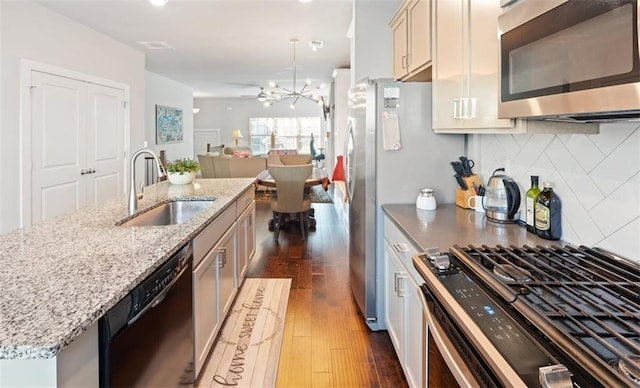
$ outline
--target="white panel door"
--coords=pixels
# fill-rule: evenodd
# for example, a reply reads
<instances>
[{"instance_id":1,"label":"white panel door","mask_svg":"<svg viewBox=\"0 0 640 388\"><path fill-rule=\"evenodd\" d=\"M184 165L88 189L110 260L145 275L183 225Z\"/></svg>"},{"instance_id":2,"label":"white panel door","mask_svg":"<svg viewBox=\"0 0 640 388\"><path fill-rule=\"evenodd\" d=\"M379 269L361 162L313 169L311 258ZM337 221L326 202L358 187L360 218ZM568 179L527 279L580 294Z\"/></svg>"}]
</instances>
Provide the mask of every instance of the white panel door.
<instances>
[{"instance_id":1,"label":"white panel door","mask_svg":"<svg viewBox=\"0 0 640 388\"><path fill-rule=\"evenodd\" d=\"M87 127L87 157L85 165L91 173L85 175L87 182L87 204L94 204L103 202L110 199L122 197L124 193L124 170L125 166L124 153L124 90L95 84L87 84L89 105Z\"/></svg>"},{"instance_id":2,"label":"white panel door","mask_svg":"<svg viewBox=\"0 0 640 388\"><path fill-rule=\"evenodd\" d=\"M73 211L85 203L86 191L81 181L83 177L80 173L85 157L86 132L84 128L87 108L86 85L79 81L38 72L32 72L32 123L31 142L32 146L31 203L31 223L47 219Z\"/></svg>"},{"instance_id":3,"label":"white panel door","mask_svg":"<svg viewBox=\"0 0 640 388\"><path fill-rule=\"evenodd\" d=\"M31 223L52 218L60 214L72 212L83 206L98 203L124 195L124 174L125 170L124 145L125 117L124 90L41 72L33 70L31 74L31 159Z\"/></svg>"}]
</instances>

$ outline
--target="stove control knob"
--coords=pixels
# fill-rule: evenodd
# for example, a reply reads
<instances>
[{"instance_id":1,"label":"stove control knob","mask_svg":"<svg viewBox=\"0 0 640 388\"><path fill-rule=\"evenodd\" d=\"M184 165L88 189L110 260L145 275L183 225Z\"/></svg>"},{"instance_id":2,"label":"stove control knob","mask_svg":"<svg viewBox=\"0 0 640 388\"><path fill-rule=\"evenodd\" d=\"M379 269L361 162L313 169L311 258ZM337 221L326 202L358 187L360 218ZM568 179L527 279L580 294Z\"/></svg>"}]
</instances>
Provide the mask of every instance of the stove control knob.
<instances>
[{"instance_id":1,"label":"stove control knob","mask_svg":"<svg viewBox=\"0 0 640 388\"><path fill-rule=\"evenodd\" d=\"M570 388L574 386L571 379L572 373L564 365L560 364L555 365L547 366L539 368L539 379L540 383L543 388Z\"/></svg>"},{"instance_id":2,"label":"stove control knob","mask_svg":"<svg viewBox=\"0 0 640 388\"><path fill-rule=\"evenodd\" d=\"M451 265L449 257L446 253L441 255L433 256L433 265L440 271L445 271L449 269Z\"/></svg>"}]
</instances>

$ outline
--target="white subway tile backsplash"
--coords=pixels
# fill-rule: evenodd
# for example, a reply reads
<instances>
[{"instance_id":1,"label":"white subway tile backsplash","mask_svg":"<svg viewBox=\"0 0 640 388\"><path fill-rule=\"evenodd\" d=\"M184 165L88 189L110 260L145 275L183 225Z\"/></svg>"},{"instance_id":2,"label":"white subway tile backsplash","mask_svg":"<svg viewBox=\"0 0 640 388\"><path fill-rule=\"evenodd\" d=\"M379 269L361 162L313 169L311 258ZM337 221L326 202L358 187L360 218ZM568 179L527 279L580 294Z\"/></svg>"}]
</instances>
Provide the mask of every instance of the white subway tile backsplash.
<instances>
[{"instance_id":1,"label":"white subway tile backsplash","mask_svg":"<svg viewBox=\"0 0 640 388\"><path fill-rule=\"evenodd\" d=\"M640 127L638 123L633 122L629 123L614 123L600 124L600 134L606 134L606 136L594 135L586 135L601 151L605 155L610 153L630 136L635 131Z\"/></svg>"},{"instance_id":2,"label":"white subway tile backsplash","mask_svg":"<svg viewBox=\"0 0 640 388\"><path fill-rule=\"evenodd\" d=\"M599 226L605 235L609 235L621 228L632 220L640 217L640 172L610 195L603 199L590 213L593 218L599 221ZM636 238L640 238L639 234Z\"/></svg>"},{"instance_id":3,"label":"white subway tile backsplash","mask_svg":"<svg viewBox=\"0 0 640 388\"><path fill-rule=\"evenodd\" d=\"M523 196L530 185L530 175L540 175L540 182L552 180L563 204L563 240L576 244L603 247L640 262L640 128L638 123L617 123L613 124L601 124L599 135L568 134L556 135L551 134L521 135L478 135L470 138L481 155L471 155L480 161L480 168L476 168L486 182L494 169L505 165L505 160L509 158L510 169L509 174L519 183Z\"/></svg>"},{"instance_id":4,"label":"white subway tile backsplash","mask_svg":"<svg viewBox=\"0 0 640 388\"><path fill-rule=\"evenodd\" d=\"M619 230L608 236L596 245L617 253L637 262L640 263L640 245L638 242L638 237L640 234L640 219L637 218Z\"/></svg>"},{"instance_id":5,"label":"white subway tile backsplash","mask_svg":"<svg viewBox=\"0 0 640 388\"><path fill-rule=\"evenodd\" d=\"M586 135L570 135L565 138L561 138L560 140L566 147L566 148L580 165L583 171L590 171L604 159L604 155L592 141Z\"/></svg>"},{"instance_id":6,"label":"white subway tile backsplash","mask_svg":"<svg viewBox=\"0 0 640 388\"><path fill-rule=\"evenodd\" d=\"M638 167L640 164L640 130L635 130L625 141L621 143L608 154L602 162L597 165L589 174L604 194L608 195L617 189L629 179L638 172Z\"/></svg>"}]
</instances>

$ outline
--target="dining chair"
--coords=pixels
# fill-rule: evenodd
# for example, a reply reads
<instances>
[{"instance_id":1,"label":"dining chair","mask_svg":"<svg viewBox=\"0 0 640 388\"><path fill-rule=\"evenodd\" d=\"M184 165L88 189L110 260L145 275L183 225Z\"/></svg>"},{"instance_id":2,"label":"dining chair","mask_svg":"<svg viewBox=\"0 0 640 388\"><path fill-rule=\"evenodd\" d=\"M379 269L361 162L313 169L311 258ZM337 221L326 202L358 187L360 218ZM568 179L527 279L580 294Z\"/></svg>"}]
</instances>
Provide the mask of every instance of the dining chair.
<instances>
[{"instance_id":1,"label":"dining chair","mask_svg":"<svg viewBox=\"0 0 640 388\"><path fill-rule=\"evenodd\" d=\"M308 223L308 212L311 206L311 201L304 196L305 181L311 174L313 168L312 164L306 164L304 165L269 165L268 170L275 182L277 192L277 196L272 198L270 203L273 214L274 239L277 244L280 228L285 218L292 214L298 215L303 242L305 240Z\"/></svg>"}]
</instances>

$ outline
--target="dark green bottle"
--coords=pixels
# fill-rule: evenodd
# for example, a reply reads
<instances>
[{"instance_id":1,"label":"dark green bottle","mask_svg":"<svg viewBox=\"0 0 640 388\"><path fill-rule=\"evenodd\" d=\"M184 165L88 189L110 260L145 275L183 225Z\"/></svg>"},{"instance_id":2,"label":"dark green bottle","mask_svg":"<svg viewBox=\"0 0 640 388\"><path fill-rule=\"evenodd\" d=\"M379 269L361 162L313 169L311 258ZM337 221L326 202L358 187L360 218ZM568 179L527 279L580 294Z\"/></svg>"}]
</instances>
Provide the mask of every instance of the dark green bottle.
<instances>
[{"instance_id":1,"label":"dark green bottle","mask_svg":"<svg viewBox=\"0 0 640 388\"><path fill-rule=\"evenodd\" d=\"M535 215L534 217L535 209L535 203L540 191L538 184L539 182L539 177L532 175L531 178L531 186L526 193L526 227L528 232L535 233Z\"/></svg>"},{"instance_id":2,"label":"dark green bottle","mask_svg":"<svg viewBox=\"0 0 640 388\"><path fill-rule=\"evenodd\" d=\"M539 237L550 240L559 240L562 236L561 213L561 201L558 195L553 192L553 185L549 182L543 182L543 190L537 197L535 207L535 223L536 233Z\"/></svg>"}]
</instances>

